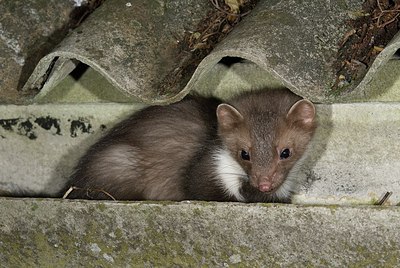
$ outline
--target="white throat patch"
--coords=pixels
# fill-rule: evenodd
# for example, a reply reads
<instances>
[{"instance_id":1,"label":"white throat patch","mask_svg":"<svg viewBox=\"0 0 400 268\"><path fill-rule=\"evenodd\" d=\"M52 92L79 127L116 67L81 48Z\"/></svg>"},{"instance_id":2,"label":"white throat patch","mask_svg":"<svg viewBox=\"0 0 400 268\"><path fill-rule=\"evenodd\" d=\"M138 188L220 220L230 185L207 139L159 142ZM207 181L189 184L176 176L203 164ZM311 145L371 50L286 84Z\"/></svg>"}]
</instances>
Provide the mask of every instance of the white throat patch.
<instances>
[{"instance_id":1,"label":"white throat patch","mask_svg":"<svg viewBox=\"0 0 400 268\"><path fill-rule=\"evenodd\" d=\"M306 150L302 156L294 165L287 176L284 182L280 187L275 193L276 198L281 199L286 199L290 197L294 193L296 193L301 183L299 176L300 170L304 163L306 158L306 155L308 155L309 147L307 147Z\"/></svg>"},{"instance_id":2,"label":"white throat patch","mask_svg":"<svg viewBox=\"0 0 400 268\"><path fill-rule=\"evenodd\" d=\"M242 177L248 176L247 175L241 166L237 162L230 154L229 152L223 149L219 149L213 156L216 162L216 170L218 174L218 182L223 188L226 194L230 196L233 196L239 201L245 202L245 198L240 194L240 190L242 183Z\"/></svg>"}]
</instances>

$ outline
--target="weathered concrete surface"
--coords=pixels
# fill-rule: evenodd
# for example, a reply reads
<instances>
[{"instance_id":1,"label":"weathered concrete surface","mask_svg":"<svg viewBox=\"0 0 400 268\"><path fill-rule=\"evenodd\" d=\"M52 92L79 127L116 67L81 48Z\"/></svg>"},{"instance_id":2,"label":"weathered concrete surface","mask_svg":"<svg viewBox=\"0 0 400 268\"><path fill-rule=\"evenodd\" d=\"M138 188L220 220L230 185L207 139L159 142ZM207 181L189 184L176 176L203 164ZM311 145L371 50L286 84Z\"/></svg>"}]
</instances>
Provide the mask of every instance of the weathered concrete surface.
<instances>
[{"instance_id":1,"label":"weathered concrete surface","mask_svg":"<svg viewBox=\"0 0 400 268\"><path fill-rule=\"evenodd\" d=\"M12 1L0 1L0 102L13 103L25 103L33 94L28 95L20 91L34 69L39 60L52 50L68 33L71 28L82 18L83 14L89 10L89 1L75 1L41 0L31 1L16 0Z\"/></svg>"},{"instance_id":2,"label":"weathered concrete surface","mask_svg":"<svg viewBox=\"0 0 400 268\"><path fill-rule=\"evenodd\" d=\"M100 104L66 105L57 104L53 105L38 105L22 106L6 105L0 106L0 153L0 190L25 195L38 194L53 195L58 192L65 182L77 160L85 151L103 133L119 120L142 107L144 105L122 104Z\"/></svg>"},{"instance_id":3,"label":"weathered concrete surface","mask_svg":"<svg viewBox=\"0 0 400 268\"><path fill-rule=\"evenodd\" d=\"M293 202L305 204L371 204L377 201L387 192L393 192L387 203L396 206L400 201L400 151L396 148L400 148L400 103L357 103L351 104L317 105L319 126L303 167L298 174L303 185ZM143 106L128 104L84 104L80 105L56 104L46 105L14 106L0 106L0 171L0 190L28 195L43 194L54 196L63 186L76 162L86 149L118 121Z\"/></svg>"},{"instance_id":4,"label":"weathered concrete surface","mask_svg":"<svg viewBox=\"0 0 400 268\"><path fill-rule=\"evenodd\" d=\"M210 1L196 1L192 0L170 1L165 0L153 1L144 0L132 1L107 0L98 8L77 28L50 53L42 58L24 87L25 90L36 88L40 89L39 98L50 91L71 72L77 63L81 62L90 66L101 74L123 94L128 98L145 102L156 103L161 101L168 102L182 98L189 91L181 92L190 78L192 73L175 72L191 52L182 52L179 43L187 31L195 30L198 23L214 8Z\"/></svg>"},{"instance_id":5,"label":"weathered concrete surface","mask_svg":"<svg viewBox=\"0 0 400 268\"><path fill-rule=\"evenodd\" d=\"M197 83L202 80L208 80L214 76L214 67L225 57L238 57L252 62L276 80L294 92L313 101L324 102L352 101L377 95L369 86L400 47L400 33L395 37L378 56L367 73L353 78L340 89L341 95L334 95L331 90L337 79L334 64L339 49L338 45L349 30L348 20L358 17L364 0L350 1L335 0L327 1L277 1L261 0L255 8L197 67L196 72L194 68L182 69L190 60L194 51L182 51L179 42L187 31L194 31L197 23L206 16L207 11L214 9L209 1L143 1L121 3L116 0L109 0L94 12L80 27L74 31L51 53L42 58L24 89L40 89L36 101L48 94L70 73L79 62L89 65L101 74L128 100L140 100L147 103L170 103L178 100L198 87ZM398 69L400 62L394 61L390 64Z\"/></svg>"},{"instance_id":6,"label":"weathered concrete surface","mask_svg":"<svg viewBox=\"0 0 400 268\"><path fill-rule=\"evenodd\" d=\"M395 267L400 265L400 207L337 207L281 205L249 205L233 203L133 203L91 202L62 200L8 199L0 198L0 262L2 267L22 267L27 265L39 267L106 267L110 266L123 267L321 267Z\"/></svg>"},{"instance_id":7,"label":"weathered concrete surface","mask_svg":"<svg viewBox=\"0 0 400 268\"><path fill-rule=\"evenodd\" d=\"M317 105L318 121L319 125L305 164L304 170L307 182L300 193L295 199L295 202L304 203L348 203L352 204L361 203L373 203L382 197L387 192L394 192L388 202L394 205L400 203L400 150L400 103L358 103L351 104Z\"/></svg>"},{"instance_id":8,"label":"weathered concrete surface","mask_svg":"<svg viewBox=\"0 0 400 268\"><path fill-rule=\"evenodd\" d=\"M331 90L337 78L333 64L338 52L339 44L347 31L351 30L347 20L353 19L362 9L362 1L315 1L311 0L301 1L272 1L266 0L260 2L242 22L200 63L187 87L195 87L198 80L206 79L213 73L209 71L224 57L238 57L251 61L268 72L292 91L313 101L326 103L335 102L351 101L372 96L377 92L371 92L368 86L400 47L400 33L395 37L378 56L367 73L344 84L341 95L333 94ZM399 61L394 61L393 65L398 69Z\"/></svg>"}]
</instances>

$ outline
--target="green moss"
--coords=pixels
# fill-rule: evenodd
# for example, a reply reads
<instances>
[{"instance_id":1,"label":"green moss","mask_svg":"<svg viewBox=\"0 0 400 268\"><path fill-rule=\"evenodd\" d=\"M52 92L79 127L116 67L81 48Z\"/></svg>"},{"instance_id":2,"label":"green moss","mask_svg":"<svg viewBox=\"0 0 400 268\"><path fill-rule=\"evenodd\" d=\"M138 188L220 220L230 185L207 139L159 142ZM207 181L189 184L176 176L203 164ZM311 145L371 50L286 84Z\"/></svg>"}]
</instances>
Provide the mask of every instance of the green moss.
<instances>
[{"instance_id":1,"label":"green moss","mask_svg":"<svg viewBox=\"0 0 400 268\"><path fill-rule=\"evenodd\" d=\"M390 247L384 247L378 252L371 251L371 249L367 247L363 246L358 246L354 249L357 253L358 257L363 257L364 259L360 261L354 262L348 266L352 268L371 267L375 266L384 267L396 267L398 264L398 246L393 246L397 244L392 242ZM385 260L384 264L381 260Z\"/></svg>"},{"instance_id":2,"label":"green moss","mask_svg":"<svg viewBox=\"0 0 400 268\"><path fill-rule=\"evenodd\" d=\"M268 262L268 267L279 267L278 264L287 263L283 258L285 254L277 254L265 248L253 248L257 242L260 226L254 224L259 220L254 214L237 216L236 212L245 211L248 206L257 209L261 214L276 217L282 217L282 222L287 222L287 217L291 216L303 222L317 223L318 218L308 206L284 204L241 204L204 202L182 203L179 209L175 204L169 207L156 202L151 206L136 202L124 205L113 202L79 202L75 203L62 201L51 203L46 200L41 203L34 202L27 206L25 201L15 209L22 212L27 211L28 221L21 220L21 224L10 227L9 233L0 232L0 261L6 260L6 265L10 267L23 267L27 263L42 267L63 267L67 265L82 266L89 265L95 267L126 267L129 263L134 267L152 266L157 267L173 266L200 267L205 264L209 266L220 266L225 263L232 267L256 267L265 266ZM396 266L398 247L397 241L379 243L379 246L362 242L356 245L351 243L345 244L346 238L335 247L357 258L346 260L341 258L339 262L344 263L353 262L351 267L360 267L371 266L383 260L387 266ZM333 214L340 212L340 206L315 206L326 209L315 209L331 219L337 217L329 215L329 210ZM328 266L329 258L321 260L317 258L300 264L305 267ZM288 241L283 241L285 250L299 252L299 243L292 243ZM227 232L223 231L218 220L221 216L232 220L225 224L224 228L232 229ZM288 213L278 214L271 207L288 209ZM232 257L236 254L241 256L240 262L232 264ZM367 208L372 212L383 207L372 206ZM29 213L34 203L38 205L34 213ZM249 237L248 241L237 240L241 237ZM4 206L2 211L11 211ZM297 224L290 227L296 230ZM174 216L178 223L174 225ZM239 237L232 233L237 231ZM45 215L53 215L53 219ZM215 208L218 213L213 215ZM31 225L25 223L32 221ZM52 211L55 206L60 206ZM265 224L265 228L271 227Z\"/></svg>"},{"instance_id":3,"label":"green moss","mask_svg":"<svg viewBox=\"0 0 400 268\"><path fill-rule=\"evenodd\" d=\"M145 229L146 237L150 238L145 246L146 250L142 250L140 255L132 256L132 264L143 264L149 263L153 266L177 265L182 266L196 266L201 259L201 256L194 254L194 256L185 251L184 245L179 238L179 234L170 230L158 229L153 224L153 222L149 221L149 226Z\"/></svg>"},{"instance_id":4,"label":"green moss","mask_svg":"<svg viewBox=\"0 0 400 268\"><path fill-rule=\"evenodd\" d=\"M330 211L332 215L336 214L337 210L340 206L338 205L330 205L326 206Z\"/></svg>"},{"instance_id":5,"label":"green moss","mask_svg":"<svg viewBox=\"0 0 400 268\"><path fill-rule=\"evenodd\" d=\"M198 217L202 215L203 214L201 209L197 208L194 208L193 211L194 216L197 216Z\"/></svg>"},{"instance_id":6,"label":"green moss","mask_svg":"<svg viewBox=\"0 0 400 268\"><path fill-rule=\"evenodd\" d=\"M117 240L121 240L122 238L122 230L118 228L114 230L116 231L114 232Z\"/></svg>"},{"instance_id":7,"label":"green moss","mask_svg":"<svg viewBox=\"0 0 400 268\"><path fill-rule=\"evenodd\" d=\"M103 203L98 203L97 205L97 209L98 209L102 212L104 212L107 208L107 206Z\"/></svg>"},{"instance_id":8,"label":"green moss","mask_svg":"<svg viewBox=\"0 0 400 268\"><path fill-rule=\"evenodd\" d=\"M340 0L336 2L336 4L339 8L344 10L348 9L348 6L346 1L344 0Z\"/></svg>"},{"instance_id":9,"label":"green moss","mask_svg":"<svg viewBox=\"0 0 400 268\"><path fill-rule=\"evenodd\" d=\"M53 245L49 242L48 237L47 235L40 232L36 232L33 236L33 247L34 245L35 249L33 252L37 253L32 256L33 260L34 258L39 267L49 267L53 266L64 267L66 266L66 259L60 258L54 258L56 249L57 251L57 245Z\"/></svg>"},{"instance_id":10,"label":"green moss","mask_svg":"<svg viewBox=\"0 0 400 268\"><path fill-rule=\"evenodd\" d=\"M34 211L38 209L38 204L37 203L33 203L31 207L31 210Z\"/></svg>"},{"instance_id":11,"label":"green moss","mask_svg":"<svg viewBox=\"0 0 400 268\"><path fill-rule=\"evenodd\" d=\"M21 267L22 267L21 263L30 263L31 259L28 258L24 252L24 248L27 248L23 246L26 241L22 241L21 237L20 236L16 236L16 237L10 235L2 234L1 237L0 251L5 257L6 255L6 263L11 264L13 264L8 266Z\"/></svg>"},{"instance_id":12,"label":"green moss","mask_svg":"<svg viewBox=\"0 0 400 268\"><path fill-rule=\"evenodd\" d=\"M277 205L277 203L258 203L259 206L264 207L268 207L269 208L278 206Z\"/></svg>"},{"instance_id":13,"label":"green moss","mask_svg":"<svg viewBox=\"0 0 400 268\"><path fill-rule=\"evenodd\" d=\"M371 198L371 200L367 203L371 205L376 205L377 204L379 200L378 199L374 197L375 198Z\"/></svg>"}]
</instances>

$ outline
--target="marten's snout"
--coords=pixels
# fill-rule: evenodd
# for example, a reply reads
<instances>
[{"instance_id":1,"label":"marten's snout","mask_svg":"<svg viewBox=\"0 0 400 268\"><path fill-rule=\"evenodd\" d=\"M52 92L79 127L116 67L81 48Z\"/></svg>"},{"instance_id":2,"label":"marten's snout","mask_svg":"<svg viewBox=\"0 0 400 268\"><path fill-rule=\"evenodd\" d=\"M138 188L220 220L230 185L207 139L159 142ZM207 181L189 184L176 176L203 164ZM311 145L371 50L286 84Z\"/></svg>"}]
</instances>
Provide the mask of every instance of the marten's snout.
<instances>
[{"instance_id":1,"label":"marten's snout","mask_svg":"<svg viewBox=\"0 0 400 268\"><path fill-rule=\"evenodd\" d=\"M254 180L253 186L259 190L259 191L267 193L273 192L274 190L278 188L279 184L276 177L276 172L273 172L273 174L266 175L262 175L256 174L255 178L254 176L255 182Z\"/></svg>"},{"instance_id":2,"label":"marten's snout","mask_svg":"<svg viewBox=\"0 0 400 268\"><path fill-rule=\"evenodd\" d=\"M272 189L272 183L268 181L264 181L260 183L259 182L258 189L262 192L270 192Z\"/></svg>"}]
</instances>

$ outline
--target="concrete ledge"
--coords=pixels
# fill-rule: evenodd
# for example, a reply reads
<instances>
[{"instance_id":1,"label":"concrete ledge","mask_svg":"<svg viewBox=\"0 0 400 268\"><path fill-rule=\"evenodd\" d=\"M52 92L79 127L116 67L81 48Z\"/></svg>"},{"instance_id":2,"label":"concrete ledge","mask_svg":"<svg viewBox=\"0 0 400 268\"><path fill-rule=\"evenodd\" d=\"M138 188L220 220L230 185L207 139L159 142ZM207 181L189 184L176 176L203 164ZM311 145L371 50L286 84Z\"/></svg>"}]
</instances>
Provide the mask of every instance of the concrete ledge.
<instances>
[{"instance_id":1,"label":"concrete ledge","mask_svg":"<svg viewBox=\"0 0 400 268\"><path fill-rule=\"evenodd\" d=\"M386 204L396 205L400 203L400 125L400 103L351 103L347 104L317 105L319 126L303 167L298 174L299 180L303 181L303 186L293 201L298 204L374 204L387 192L393 192ZM22 106L6 105L0 106L0 171L0 190L21 196L41 195L54 196L64 185L76 162L86 149L118 121L140 107L130 104L85 104L79 105L67 104Z\"/></svg>"},{"instance_id":2,"label":"concrete ledge","mask_svg":"<svg viewBox=\"0 0 400 268\"><path fill-rule=\"evenodd\" d=\"M400 103L376 103L357 103L345 104L317 105L318 121L319 125L303 168L303 173L299 174L306 183L294 201L303 204L372 204L379 200L388 192L392 193L387 204L395 205L400 204L400 151L396 148L400 148Z\"/></svg>"},{"instance_id":3,"label":"concrete ledge","mask_svg":"<svg viewBox=\"0 0 400 268\"><path fill-rule=\"evenodd\" d=\"M400 264L400 207L372 207L300 206L292 205L185 202L177 203L103 202L59 200L20 199L0 198L0 263L6 267L21 267L29 265L40 267L80 267L89 265L93 267L104 267L113 265L119 267L169 267L174 266L197 267L329 267L394 267Z\"/></svg>"}]
</instances>

